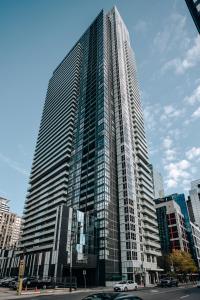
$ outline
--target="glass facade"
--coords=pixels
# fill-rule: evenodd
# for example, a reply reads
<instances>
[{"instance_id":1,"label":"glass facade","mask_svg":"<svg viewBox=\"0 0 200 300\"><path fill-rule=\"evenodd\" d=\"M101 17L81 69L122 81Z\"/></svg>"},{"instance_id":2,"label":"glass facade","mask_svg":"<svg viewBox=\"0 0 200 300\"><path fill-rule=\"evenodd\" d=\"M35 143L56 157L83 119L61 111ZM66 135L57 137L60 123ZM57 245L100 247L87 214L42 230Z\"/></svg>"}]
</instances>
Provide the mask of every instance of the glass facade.
<instances>
[{"instance_id":1,"label":"glass facade","mask_svg":"<svg viewBox=\"0 0 200 300\"><path fill-rule=\"evenodd\" d=\"M136 67L134 55L130 45L129 32L115 7L109 13L101 12L57 68L50 80L43 112L30 179L30 186L25 205L24 216L25 222L21 247L26 247L27 272L31 275L37 275L38 269L40 274L57 277L67 273L66 261L69 257L68 224L64 219L71 218L66 208L71 207L78 212L75 223L80 225L73 248L73 269L75 277L82 273L82 269L87 267L87 275L91 284L99 284L103 285L120 277L131 279L136 275L140 276L144 273L147 284L151 278L148 272L156 272L157 268L156 258L160 255L160 249L155 207L153 200L153 188L144 128L144 124L136 73Z\"/></svg>"}]
</instances>

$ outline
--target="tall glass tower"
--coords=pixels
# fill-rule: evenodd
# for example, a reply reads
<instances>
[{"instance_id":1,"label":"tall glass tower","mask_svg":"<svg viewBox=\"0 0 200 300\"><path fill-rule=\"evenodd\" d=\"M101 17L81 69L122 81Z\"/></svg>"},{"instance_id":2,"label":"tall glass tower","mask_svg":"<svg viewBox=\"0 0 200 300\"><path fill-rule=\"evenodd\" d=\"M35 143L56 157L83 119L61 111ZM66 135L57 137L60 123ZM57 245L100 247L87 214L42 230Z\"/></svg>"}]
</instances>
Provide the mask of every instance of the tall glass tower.
<instances>
[{"instance_id":1,"label":"tall glass tower","mask_svg":"<svg viewBox=\"0 0 200 300\"><path fill-rule=\"evenodd\" d=\"M154 282L156 278L157 266L157 258L160 254L160 248L153 194L151 172L149 168L148 153L144 129L143 111L141 107L134 54L130 45L129 32L115 7L109 13L102 11L56 69L50 79L40 127L32 168L29 188L24 211L25 222L21 247L26 249L26 272L31 275L61 277L67 274L69 253L69 248L67 234L73 220L69 212L69 207L84 214L85 225L77 225L83 227L85 232L81 247L80 236L76 231L76 237L73 241L74 254L82 250L84 254L82 261L78 261L79 255L73 256L73 273L81 283L82 270L86 270L87 278L91 284L106 284L120 278L133 279L139 281ZM74 235L72 230L71 239Z\"/></svg>"}]
</instances>

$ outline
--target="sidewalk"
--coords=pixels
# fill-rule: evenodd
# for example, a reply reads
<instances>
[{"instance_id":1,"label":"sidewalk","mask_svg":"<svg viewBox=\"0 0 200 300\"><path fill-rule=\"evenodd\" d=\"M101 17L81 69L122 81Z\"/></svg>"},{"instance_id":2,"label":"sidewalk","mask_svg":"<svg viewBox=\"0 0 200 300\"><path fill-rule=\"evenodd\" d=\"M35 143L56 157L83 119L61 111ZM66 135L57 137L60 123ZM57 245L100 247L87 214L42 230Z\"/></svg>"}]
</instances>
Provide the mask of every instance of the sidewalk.
<instances>
[{"instance_id":1,"label":"sidewalk","mask_svg":"<svg viewBox=\"0 0 200 300\"><path fill-rule=\"evenodd\" d=\"M31 290L21 292L23 293L19 296L18 296L16 291L11 290L8 288L0 288L0 300L18 299L30 297L35 297L43 295L49 295L62 294L66 294L70 293L68 288L67 288L47 289L43 290L42 289L37 291ZM111 287L96 287L92 288L82 288L75 290L74 289L71 293L88 293L105 292L103 291L109 292L113 292L113 288ZM152 284L151 286L145 287L138 287L138 290L142 290L155 287Z\"/></svg>"}]
</instances>

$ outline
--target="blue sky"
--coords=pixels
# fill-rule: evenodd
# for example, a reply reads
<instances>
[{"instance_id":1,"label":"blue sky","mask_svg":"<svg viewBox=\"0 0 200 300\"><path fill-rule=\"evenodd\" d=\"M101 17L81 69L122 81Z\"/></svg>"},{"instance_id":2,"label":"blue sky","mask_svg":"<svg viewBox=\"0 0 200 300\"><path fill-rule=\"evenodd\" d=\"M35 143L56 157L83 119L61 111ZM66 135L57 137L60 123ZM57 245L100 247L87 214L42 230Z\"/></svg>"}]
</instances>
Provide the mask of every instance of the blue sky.
<instances>
[{"instance_id":1,"label":"blue sky","mask_svg":"<svg viewBox=\"0 0 200 300\"><path fill-rule=\"evenodd\" d=\"M160 170L164 178L166 194L173 192L187 192L191 181L200 177L200 39L186 6L183 0L151 1L127 0L112 1L108 0L76 0L72 1L62 0L0 0L0 7L0 105L0 195L10 199L11 209L20 214L22 213L39 125L48 82L53 71L102 8L109 9L116 5L128 28L136 57L140 87L145 115L146 130L150 151L151 162Z\"/></svg>"}]
</instances>

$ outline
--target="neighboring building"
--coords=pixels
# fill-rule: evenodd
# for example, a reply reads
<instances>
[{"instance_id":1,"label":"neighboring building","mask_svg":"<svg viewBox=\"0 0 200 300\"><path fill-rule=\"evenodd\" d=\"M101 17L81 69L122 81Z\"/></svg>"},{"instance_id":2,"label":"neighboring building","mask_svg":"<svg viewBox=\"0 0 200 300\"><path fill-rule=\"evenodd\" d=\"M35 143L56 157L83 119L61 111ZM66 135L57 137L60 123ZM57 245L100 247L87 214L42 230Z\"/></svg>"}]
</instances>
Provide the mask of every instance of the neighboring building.
<instances>
[{"instance_id":1,"label":"neighboring building","mask_svg":"<svg viewBox=\"0 0 200 300\"><path fill-rule=\"evenodd\" d=\"M154 168L152 164L148 165L150 166L152 178L153 179L153 183L154 199L155 199L164 197L164 193L163 178L160 172L155 168Z\"/></svg>"},{"instance_id":2,"label":"neighboring building","mask_svg":"<svg viewBox=\"0 0 200 300\"><path fill-rule=\"evenodd\" d=\"M188 196L187 203L188 210L190 221L191 219L191 222L195 223L195 220L193 210L191 201L190 196Z\"/></svg>"},{"instance_id":3,"label":"neighboring building","mask_svg":"<svg viewBox=\"0 0 200 300\"><path fill-rule=\"evenodd\" d=\"M2 211L0 211L0 249L16 247L18 245L19 239L21 235L22 219L14 213L10 212Z\"/></svg>"},{"instance_id":4,"label":"neighboring building","mask_svg":"<svg viewBox=\"0 0 200 300\"><path fill-rule=\"evenodd\" d=\"M191 182L191 190L189 192L189 198L190 196L189 205L190 209L189 209L191 216L193 215L192 221L200 227L200 179Z\"/></svg>"},{"instance_id":5,"label":"neighboring building","mask_svg":"<svg viewBox=\"0 0 200 300\"><path fill-rule=\"evenodd\" d=\"M177 249L189 252L189 243L187 233L187 229L185 219L180 207L174 200L168 200L164 199L156 199L156 208L160 239L161 245L161 249L162 253L166 255Z\"/></svg>"},{"instance_id":6,"label":"neighboring building","mask_svg":"<svg viewBox=\"0 0 200 300\"><path fill-rule=\"evenodd\" d=\"M9 210L10 209L8 203L10 201L2 197L0 197L0 212L8 212Z\"/></svg>"},{"instance_id":7,"label":"neighboring building","mask_svg":"<svg viewBox=\"0 0 200 300\"><path fill-rule=\"evenodd\" d=\"M185 0L192 17L195 24L199 33L200 33L200 0Z\"/></svg>"},{"instance_id":8,"label":"neighboring building","mask_svg":"<svg viewBox=\"0 0 200 300\"><path fill-rule=\"evenodd\" d=\"M187 249L189 246L189 251L195 261L198 268L200 267L199 262L199 237L200 231L199 227L192 223L190 219L189 210L187 205L188 201L186 203L185 194L175 194L166 196L160 199L155 200L156 205L164 203L174 202L178 205L180 210L183 217L184 229L184 237L186 235L186 239L189 243L187 243ZM171 233L169 233L169 218L167 214L167 207L164 205L158 209L157 205L157 212L159 228L160 235L161 241L161 247L162 251L166 254L173 249L175 249L171 243L170 237ZM186 243L183 240L182 244L179 240L179 249L189 252L182 246ZM179 235L177 239L181 240L181 235ZM179 232L183 231L181 229ZM181 225L179 224L177 227Z\"/></svg>"},{"instance_id":9,"label":"neighboring building","mask_svg":"<svg viewBox=\"0 0 200 300\"><path fill-rule=\"evenodd\" d=\"M154 282L157 270L157 258L160 254L160 248L151 174L149 166L148 153L144 129L144 123L137 80L135 59L130 44L129 34L116 8L113 8L109 13L101 12L53 73L50 79L40 127L30 178L30 184L24 210L24 229L20 247L26 249L26 272L31 275L48 276L56 277L65 275L69 270L69 257L70 253L66 238L66 225L69 221L68 206L87 215L83 218L89 218L89 232L93 232L92 238L88 238L85 248L90 249L83 255L79 255L84 263L75 265L73 260L73 274L78 277L85 269L91 285L104 285L121 277L131 279L141 280L142 275L146 283ZM91 258L91 264L87 261L89 253ZM73 250L74 248L77 242L73 242ZM87 231L85 236L91 236Z\"/></svg>"},{"instance_id":10,"label":"neighboring building","mask_svg":"<svg viewBox=\"0 0 200 300\"><path fill-rule=\"evenodd\" d=\"M192 237L191 245L193 257L197 265L200 271L200 228L196 225L194 223L190 222L191 227Z\"/></svg>"},{"instance_id":11,"label":"neighboring building","mask_svg":"<svg viewBox=\"0 0 200 300\"><path fill-rule=\"evenodd\" d=\"M186 200L184 194L179 194L175 193L177 194L172 194L171 196L174 201L180 206L182 214L184 215L185 222L186 228L190 229L190 220L189 213Z\"/></svg>"},{"instance_id":12,"label":"neighboring building","mask_svg":"<svg viewBox=\"0 0 200 300\"><path fill-rule=\"evenodd\" d=\"M7 248L1 249L0 247L0 276L1 278L8 277L14 277L18 276L19 270L19 257L17 254L17 250L14 246L14 248Z\"/></svg>"}]
</instances>

